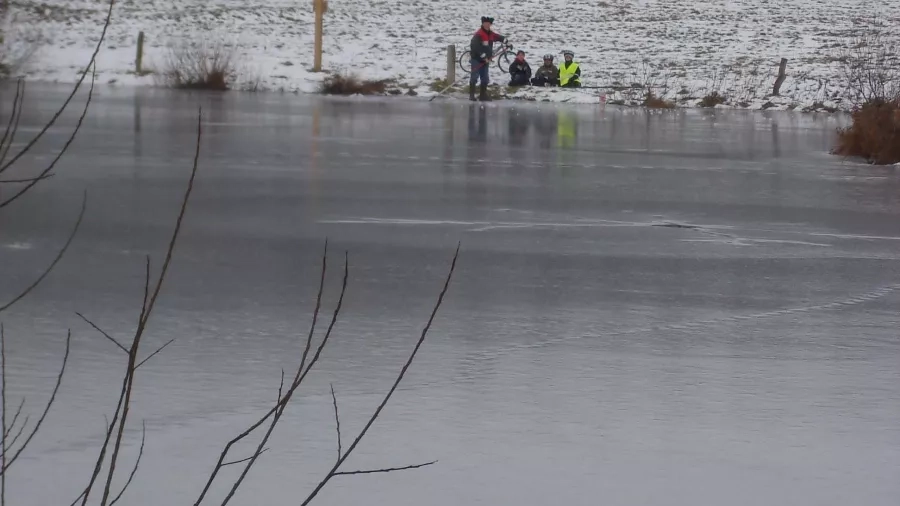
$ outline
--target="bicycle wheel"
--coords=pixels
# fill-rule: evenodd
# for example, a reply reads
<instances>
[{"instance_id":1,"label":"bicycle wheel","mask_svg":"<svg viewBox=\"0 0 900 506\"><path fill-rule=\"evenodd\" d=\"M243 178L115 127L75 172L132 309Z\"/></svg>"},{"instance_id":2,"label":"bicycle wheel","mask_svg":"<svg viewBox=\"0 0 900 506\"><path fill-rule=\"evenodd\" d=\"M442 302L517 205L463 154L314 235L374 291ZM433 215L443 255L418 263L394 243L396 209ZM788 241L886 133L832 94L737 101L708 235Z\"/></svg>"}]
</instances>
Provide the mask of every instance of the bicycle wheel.
<instances>
[{"instance_id":1,"label":"bicycle wheel","mask_svg":"<svg viewBox=\"0 0 900 506\"><path fill-rule=\"evenodd\" d=\"M469 74L471 71L471 60L470 51L466 50L459 56L458 61L459 66L464 73Z\"/></svg>"},{"instance_id":2,"label":"bicycle wheel","mask_svg":"<svg viewBox=\"0 0 900 506\"><path fill-rule=\"evenodd\" d=\"M497 66L504 74L507 73L509 66L511 62L510 54L508 51L497 57Z\"/></svg>"}]
</instances>

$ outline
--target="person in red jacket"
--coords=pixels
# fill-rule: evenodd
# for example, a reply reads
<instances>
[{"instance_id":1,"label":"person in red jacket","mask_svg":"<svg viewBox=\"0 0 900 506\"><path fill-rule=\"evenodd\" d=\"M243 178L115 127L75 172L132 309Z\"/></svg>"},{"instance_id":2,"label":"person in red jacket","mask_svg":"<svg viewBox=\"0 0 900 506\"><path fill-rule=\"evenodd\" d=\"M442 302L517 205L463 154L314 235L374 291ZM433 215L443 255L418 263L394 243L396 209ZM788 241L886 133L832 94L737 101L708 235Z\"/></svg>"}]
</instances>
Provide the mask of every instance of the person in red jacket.
<instances>
[{"instance_id":1,"label":"person in red jacket","mask_svg":"<svg viewBox=\"0 0 900 506\"><path fill-rule=\"evenodd\" d=\"M469 96L470 100L475 101L475 85L480 80L480 100L485 101L489 100L486 91L489 81L489 67L493 54L493 42L506 42L506 37L492 31L492 25L495 19L491 17L481 17L482 27L476 31L471 41L470 49L471 59L471 71L469 91Z\"/></svg>"}]
</instances>

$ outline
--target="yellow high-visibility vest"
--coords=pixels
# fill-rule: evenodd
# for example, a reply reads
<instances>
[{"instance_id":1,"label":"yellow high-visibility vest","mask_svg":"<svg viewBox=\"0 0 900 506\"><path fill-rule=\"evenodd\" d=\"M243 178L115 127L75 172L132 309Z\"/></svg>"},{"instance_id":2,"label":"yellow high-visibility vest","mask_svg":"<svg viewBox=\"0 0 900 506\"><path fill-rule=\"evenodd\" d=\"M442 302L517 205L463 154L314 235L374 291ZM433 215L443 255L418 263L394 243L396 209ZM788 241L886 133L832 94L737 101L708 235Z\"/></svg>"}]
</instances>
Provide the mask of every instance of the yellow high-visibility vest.
<instances>
[{"instance_id":1,"label":"yellow high-visibility vest","mask_svg":"<svg viewBox=\"0 0 900 506\"><path fill-rule=\"evenodd\" d=\"M559 67L559 72L560 86L565 86L568 82L574 78L577 83L581 79L575 78L575 74L579 67L577 63L573 62L566 68L566 62L562 62Z\"/></svg>"}]
</instances>

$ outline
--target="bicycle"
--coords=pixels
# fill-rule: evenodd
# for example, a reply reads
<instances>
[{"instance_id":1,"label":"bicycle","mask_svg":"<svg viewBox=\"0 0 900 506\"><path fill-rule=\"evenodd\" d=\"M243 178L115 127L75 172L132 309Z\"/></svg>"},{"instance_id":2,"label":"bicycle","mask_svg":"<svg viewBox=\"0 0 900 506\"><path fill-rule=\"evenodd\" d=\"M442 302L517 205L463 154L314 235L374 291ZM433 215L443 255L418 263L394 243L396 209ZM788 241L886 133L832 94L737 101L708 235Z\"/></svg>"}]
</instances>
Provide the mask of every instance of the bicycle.
<instances>
[{"instance_id":1,"label":"bicycle","mask_svg":"<svg viewBox=\"0 0 900 506\"><path fill-rule=\"evenodd\" d=\"M493 53L492 57L494 61L496 61L498 68L505 74L508 70L511 60L509 56L513 46L508 41L503 43L497 51ZM467 74L471 73L471 50L467 50L462 53L458 59L459 67Z\"/></svg>"}]
</instances>

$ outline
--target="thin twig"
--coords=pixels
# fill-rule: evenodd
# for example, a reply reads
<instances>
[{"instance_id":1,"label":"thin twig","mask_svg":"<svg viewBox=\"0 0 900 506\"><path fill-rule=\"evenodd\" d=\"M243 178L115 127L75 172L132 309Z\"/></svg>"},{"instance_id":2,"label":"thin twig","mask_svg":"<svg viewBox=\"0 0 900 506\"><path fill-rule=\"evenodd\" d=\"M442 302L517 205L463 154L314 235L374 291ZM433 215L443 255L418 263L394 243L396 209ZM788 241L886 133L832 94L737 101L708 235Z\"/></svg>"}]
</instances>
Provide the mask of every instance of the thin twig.
<instances>
[{"instance_id":1,"label":"thin twig","mask_svg":"<svg viewBox=\"0 0 900 506\"><path fill-rule=\"evenodd\" d=\"M30 418L30 415L26 415L21 426L20 426L18 431L12 439L7 438L6 451L10 451L16 444L20 437L24 432Z\"/></svg>"},{"instance_id":2,"label":"thin twig","mask_svg":"<svg viewBox=\"0 0 900 506\"><path fill-rule=\"evenodd\" d=\"M19 184L35 182L52 178L56 174L47 174L47 175L35 177L28 178L14 179L4 179L0 180L0 184Z\"/></svg>"},{"instance_id":3,"label":"thin twig","mask_svg":"<svg viewBox=\"0 0 900 506\"><path fill-rule=\"evenodd\" d=\"M338 460L340 460L342 453L342 441L340 423L338 405L334 389L333 384L331 384L331 393L333 401L334 412L336 425L337 449Z\"/></svg>"},{"instance_id":4,"label":"thin twig","mask_svg":"<svg viewBox=\"0 0 900 506\"><path fill-rule=\"evenodd\" d=\"M48 166L44 168L34 180L28 183L17 191L12 197L0 202L0 209L10 204L26 193L44 178L43 177L50 173L74 141L80 129L87 114L93 95L94 87L96 79L96 63L92 62L91 66L92 70L92 76L88 95L82 112L77 122L75 127L69 137L55 157ZM0 171L4 170L0 167Z\"/></svg>"},{"instance_id":5,"label":"thin twig","mask_svg":"<svg viewBox=\"0 0 900 506\"><path fill-rule=\"evenodd\" d=\"M3 437L7 438L15 426L24 406L26 399L23 397L12 420L7 428L3 432Z\"/></svg>"},{"instance_id":6,"label":"thin twig","mask_svg":"<svg viewBox=\"0 0 900 506\"><path fill-rule=\"evenodd\" d=\"M89 71L93 68L95 73L95 62L104 41L109 26L110 26L113 9L116 0L110 0L108 12L102 29L100 37L90 59L80 77L74 86L70 94L59 109L50 120L34 138L15 156L7 163L0 166L0 175L15 163L31 149L55 123L66 109L80 88L86 78Z\"/></svg>"},{"instance_id":7,"label":"thin twig","mask_svg":"<svg viewBox=\"0 0 900 506\"><path fill-rule=\"evenodd\" d=\"M278 391L278 396L275 406L282 406L276 412L272 418L269 428L259 444L253 455L247 460L247 464L238 479L236 480L231 489L223 501L221 506L226 506L238 489L254 464L257 459L262 453L266 443L274 430L284 411L285 404L282 405L284 381L284 371L282 368L280 385Z\"/></svg>"},{"instance_id":8,"label":"thin twig","mask_svg":"<svg viewBox=\"0 0 900 506\"><path fill-rule=\"evenodd\" d=\"M103 330L93 322L79 312L76 312L77 317L78 316L107 339L113 343L124 352L127 354L129 353L128 349L126 348L114 338L109 334Z\"/></svg>"},{"instance_id":9,"label":"thin twig","mask_svg":"<svg viewBox=\"0 0 900 506\"><path fill-rule=\"evenodd\" d=\"M299 377L297 382L298 386L305 378L319 359L329 340L342 308L344 298L347 286L349 274L349 265L348 252L345 251L345 260L341 291L333 313L331 321L322 340L319 345L314 355L310 361L305 371Z\"/></svg>"},{"instance_id":10,"label":"thin twig","mask_svg":"<svg viewBox=\"0 0 900 506\"><path fill-rule=\"evenodd\" d=\"M176 342L174 338L167 342L135 366L135 370L141 367L141 366L174 342Z\"/></svg>"},{"instance_id":11,"label":"thin twig","mask_svg":"<svg viewBox=\"0 0 900 506\"><path fill-rule=\"evenodd\" d=\"M109 469L100 506L107 506L111 487L129 411L136 367L136 358L144 332L167 275L182 226L198 169L202 134L202 108L198 108L196 148L192 169L172 235L166 251L166 255L153 292L148 303L142 319L139 323L131 346L129 350L129 359L123 383L125 388L125 396L115 442L109 464Z\"/></svg>"},{"instance_id":12,"label":"thin twig","mask_svg":"<svg viewBox=\"0 0 900 506\"><path fill-rule=\"evenodd\" d=\"M136 459L135 464L125 484L117 496L110 502L110 506L112 506L118 502L131 483L137 471L142 457L146 439L146 423L142 421L142 437L138 455Z\"/></svg>"},{"instance_id":13,"label":"thin twig","mask_svg":"<svg viewBox=\"0 0 900 506\"><path fill-rule=\"evenodd\" d=\"M115 424L121 410L125 394L125 389L123 385L111 423L104 414L105 424L104 428L105 434L105 438L101 446L100 454L97 459L90 479L82 494L77 497L70 506L75 506L79 500L82 500L82 506L86 506L88 500L93 487L100 473L106 454L109 442L112 436L114 430Z\"/></svg>"},{"instance_id":14,"label":"thin twig","mask_svg":"<svg viewBox=\"0 0 900 506\"><path fill-rule=\"evenodd\" d=\"M66 253L73 241L81 225L86 211L87 193L83 192L82 205L75 224L66 241L53 260L39 277L28 287L17 296L3 306L0 306L0 312L4 311L25 297L39 285L51 272Z\"/></svg>"},{"instance_id":15,"label":"thin twig","mask_svg":"<svg viewBox=\"0 0 900 506\"><path fill-rule=\"evenodd\" d=\"M223 463L222 466L223 467L231 465L239 464L250 460L255 457L251 456L239 460ZM268 448L264 448L257 456L261 455L270 449Z\"/></svg>"},{"instance_id":16,"label":"thin twig","mask_svg":"<svg viewBox=\"0 0 900 506\"><path fill-rule=\"evenodd\" d=\"M6 472L25 450L36 435L54 403L57 394L61 386L69 357L71 340L71 331L69 330L67 335L63 360L56 382L46 406L37 422L27 437L19 448L13 455L11 459L6 460L0 469L0 474L5 475Z\"/></svg>"},{"instance_id":17,"label":"thin twig","mask_svg":"<svg viewBox=\"0 0 900 506\"><path fill-rule=\"evenodd\" d=\"M16 111L20 103L20 96L23 96L25 84L24 80L20 78L16 82L16 91L13 102L12 113L10 117L2 139L0 139L0 153L6 144L7 140L13 131L13 127L16 117ZM0 157L0 166L4 160ZM12 144L12 138L8 141Z\"/></svg>"},{"instance_id":18,"label":"thin twig","mask_svg":"<svg viewBox=\"0 0 900 506\"><path fill-rule=\"evenodd\" d=\"M3 163L6 158L16 135L21 117L25 91L25 83L23 79L17 80L17 90L13 105L12 115L3 138L3 142L0 142L0 167ZM0 169L1 174L4 169Z\"/></svg>"},{"instance_id":19,"label":"thin twig","mask_svg":"<svg viewBox=\"0 0 900 506\"><path fill-rule=\"evenodd\" d=\"M0 381L2 381L2 385L0 385L0 409L2 409L2 440L0 450L0 506L5 506L5 497L6 475L5 471L6 467L7 447L7 430L6 419L7 415L6 402L7 379L6 370L5 330L2 322L0 322Z\"/></svg>"},{"instance_id":20,"label":"thin twig","mask_svg":"<svg viewBox=\"0 0 900 506\"><path fill-rule=\"evenodd\" d=\"M321 306L322 297L324 290L324 284L326 276L327 265L328 240L326 237L322 259L322 264L320 276L320 282L319 289L317 293L316 304L313 313L312 321L307 338L305 347L297 373L291 385L298 383L309 353Z\"/></svg>"},{"instance_id":21,"label":"thin twig","mask_svg":"<svg viewBox=\"0 0 900 506\"><path fill-rule=\"evenodd\" d=\"M386 473L407 470L416 469L432 465L438 462L437 460L421 464L400 467L366 470L351 471L343 472L339 471L334 473L334 476L360 475L365 474Z\"/></svg>"},{"instance_id":22,"label":"thin twig","mask_svg":"<svg viewBox=\"0 0 900 506\"><path fill-rule=\"evenodd\" d=\"M145 261L145 278L143 292L143 298L139 317L138 324L143 320L149 295L150 275L150 256L146 254Z\"/></svg>"},{"instance_id":23,"label":"thin twig","mask_svg":"<svg viewBox=\"0 0 900 506\"><path fill-rule=\"evenodd\" d=\"M378 418L401 382L425 340L428 332L448 290L456 265L459 254L460 246L458 245L454 254L449 271L436 303L426 324L415 346L391 387L364 427L344 454L335 464L328 473L320 482L300 506L306 506L311 502L335 475L341 466L352 453Z\"/></svg>"}]
</instances>

